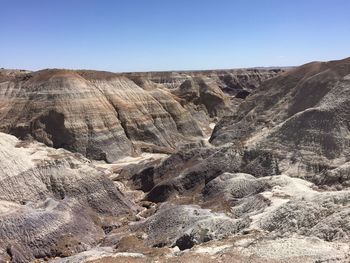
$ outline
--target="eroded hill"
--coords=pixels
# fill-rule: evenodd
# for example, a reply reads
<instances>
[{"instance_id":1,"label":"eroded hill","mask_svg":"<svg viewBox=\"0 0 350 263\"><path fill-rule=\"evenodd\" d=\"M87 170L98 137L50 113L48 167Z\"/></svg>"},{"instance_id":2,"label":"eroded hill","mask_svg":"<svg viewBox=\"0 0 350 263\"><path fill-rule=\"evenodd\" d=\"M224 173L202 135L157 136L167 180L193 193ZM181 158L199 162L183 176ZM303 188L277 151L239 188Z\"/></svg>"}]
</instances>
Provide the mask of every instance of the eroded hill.
<instances>
[{"instance_id":1,"label":"eroded hill","mask_svg":"<svg viewBox=\"0 0 350 263\"><path fill-rule=\"evenodd\" d=\"M0 76L0 130L14 135L22 139L30 137L47 145L56 148L62 148L81 153L89 158L111 162L123 157L138 154L143 151L171 153L181 144L195 141L210 131L209 126L212 118L223 116L230 111L230 97L221 90L232 88L239 90L256 88L264 79L274 77L280 70L244 71L229 73L220 72L186 73L160 73L162 81L158 81L156 75L151 74L116 74L108 72L60 70L44 70L36 72L2 70ZM232 78L231 83L225 78Z\"/></svg>"},{"instance_id":2,"label":"eroded hill","mask_svg":"<svg viewBox=\"0 0 350 263\"><path fill-rule=\"evenodd\" d=\"M21 141L10 135L0 133L1 175L0 193L3 206L0 216L1 224L0 259L24 262L47 259L53 262L280 262L350 262L350 155L350 92L350 59L336 61L311 63L282 72L264 70L113 74L108 72L51 70L32 73L7 74L1 83L1 129L27 140ZM209 131L208 126L219 119L208 143L203 139ZM110 164L92 159L112 161L119 160Z\"/></svg>"}]
</instances>

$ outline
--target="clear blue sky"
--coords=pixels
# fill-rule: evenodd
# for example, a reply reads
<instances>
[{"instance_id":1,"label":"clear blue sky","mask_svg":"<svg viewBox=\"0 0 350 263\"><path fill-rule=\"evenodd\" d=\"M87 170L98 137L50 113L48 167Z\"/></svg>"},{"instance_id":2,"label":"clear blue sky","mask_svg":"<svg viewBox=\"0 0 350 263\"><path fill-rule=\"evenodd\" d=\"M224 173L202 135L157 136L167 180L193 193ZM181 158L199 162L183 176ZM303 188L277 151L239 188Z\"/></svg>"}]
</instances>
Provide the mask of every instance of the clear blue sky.
<instances>
[{"instance_id":1,"label":"clear blue sky","mask_svg":"<svg viewBox=\"0 0 350 263\"><path fill-rule=\"evenodd\" d=\"M298 65L309 61L338 59L350 56L350 0L185 0L0 0L0 67L11 68L39 69L46 68L78 68L114 71L131 71L229 68L263 66L277 66Z\"/></svg>"}]
</instances>

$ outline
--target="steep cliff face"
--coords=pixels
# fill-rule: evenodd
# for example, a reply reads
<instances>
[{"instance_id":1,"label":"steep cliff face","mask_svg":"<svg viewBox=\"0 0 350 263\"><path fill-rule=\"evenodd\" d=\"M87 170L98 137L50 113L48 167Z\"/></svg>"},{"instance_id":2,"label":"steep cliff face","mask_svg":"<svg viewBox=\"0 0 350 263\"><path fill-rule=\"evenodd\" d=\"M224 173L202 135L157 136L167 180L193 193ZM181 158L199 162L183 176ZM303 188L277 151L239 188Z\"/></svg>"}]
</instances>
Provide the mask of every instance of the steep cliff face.
<instances>
[{"instance_id":1,"label":"steep cliff face","mask_svg":"<svg viewBox=\"0 0 350 263\"><path fill-rule=\"evenodd\" d=\"M170 153L181 144L193 141L203 136L203 132L207 131L212 118L223 116L229 112L231 107L229 96L222 91L224 83L220 74L215 72L207 72L186 74L182 73L158 73L154 75L145 73L123 74L116 74L107 72L87 71L53 70L46 70L35 72L1 70L0 83L0 130L23 139L29 136L52 147L62 148L81 153L89 158L111 162L123 157L137 154L142 151ZM249 78L256 84L263 79L278 74L274 71L255 72L241 83L242 87L247 85ZM158 74L162 77L163 82L156 79ZM177 83L172 86L168 83ZM236 76L241 79L241 74ZM164 80L165 76L170 79Z\"/></svg>"}]
</instances>

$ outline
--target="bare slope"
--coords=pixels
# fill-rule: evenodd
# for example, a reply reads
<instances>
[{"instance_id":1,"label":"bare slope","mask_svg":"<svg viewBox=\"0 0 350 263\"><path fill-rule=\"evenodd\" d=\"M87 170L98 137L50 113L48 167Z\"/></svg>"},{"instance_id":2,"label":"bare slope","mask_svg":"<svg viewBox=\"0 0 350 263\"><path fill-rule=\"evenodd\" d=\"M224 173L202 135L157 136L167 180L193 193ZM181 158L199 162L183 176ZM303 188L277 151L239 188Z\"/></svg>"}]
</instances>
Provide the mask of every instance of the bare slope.
<instances>
[{"instance_id":1,"label":"bare slope","mask_svg":"<svg viewBox=\"0 0 350 263\"><path fill-rule=\"evenodd\" d=\"M254 142L265 148L275 149L285 154L294 152L301 153L305 159L309 155L313 158L326 158L330 160L343 157L349 158L350 133L349 129L350 125L350 58L338 61L310 63L286 72L275 78L264 82L262 86L242 104L234 115L223 118L215 128L210 140L214 144L218 145L234 141L246 142L248 145Z\"/></svg>"},{"instance_id":2,"label":"bare slope","mask_svg":"<svg viewBox=\"0 0 350 263\"><path fill-rule=\"evenodd\" d=\"M106 176L91 165L89 160L78 154L74 154L62 149L54 149L35 142L22 142L10 135L0 133L0 221L1 225L0 234L0 261L11 259L15 262L29 262L35 258L39 258L70 255L90 248L98 243L99 239L103 238L105 234L103 229L116 223L121 225L122 219L136 212L137 206L120 192ZM105 219L114 218L109 224Z\"/></svg>"},{"instance_id":3,"label":"bare slope","mask_svg":"<svg viewBox=\"0 0 350 263\"><path fill-rule=\"evenodd\" d=\"M50 146L57 148L63 148L84 154L86 157L111 162L123 157L138 154L142 151L170 153L180 145L197 139L203 136L203 131L207 133L212 118L224 115L230 111L230 97L221 90L228 86L225 76L235 76L237 82L241 83L240 91L245 87L250 89L259 85L262 80L276 75L280 71L238 71L234 73L217 72L177 73L150 73L118 74L106 72L80 70L76 71L55 69L32 72L9 70L0 70L0 130L7 133L13 134L22 139L31 137ZM162 82L157 80L157 74L161 75ZM173 78L173 74L181 76Z\"/></svg>"}]
</instances>

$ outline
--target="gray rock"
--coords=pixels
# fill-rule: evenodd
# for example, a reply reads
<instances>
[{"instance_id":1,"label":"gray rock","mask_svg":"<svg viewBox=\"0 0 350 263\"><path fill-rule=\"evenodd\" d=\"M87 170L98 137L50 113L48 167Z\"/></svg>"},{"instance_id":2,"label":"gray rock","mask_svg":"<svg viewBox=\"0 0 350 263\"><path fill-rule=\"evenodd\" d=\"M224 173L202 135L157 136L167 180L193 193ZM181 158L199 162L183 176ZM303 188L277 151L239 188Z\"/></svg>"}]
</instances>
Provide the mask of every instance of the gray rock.
<instances>
[{"instance_id":1,"label":"gray rock","mask_svg":"<svg viewBox=\"0 0 350 263\"><path fill-rule=\"evenodd\" d=\"M232 174L230 173L224 173L217 177L208 183L205 187L203 191L203 195L210 198L214 197L218 195L222 196L223 195L228 199L241 198L256 194L263 191L269 187L265 183L260 181L252 175L241 173Z\"/></svg>"},{"instance_id":2,"label":"gray rock","mask_svg":"<svg viewBox=\"0 0 350 263\"><path fill-rule=\"evenodd\" d=\"M316 236L327 241L340 241L349 242L350 232L349 222L347 219L349 213L350 199L350 195L349 191L344 191L346 192L321 193L310 198L300 199L299 198L293 199L262 218L260 222L261 227L276 235L288 236L294 233L296 234L308 236Z\"/></svg>"},{"instance_id":3,"label":"gray rock","mask_svg":"<svg viewBox=\"0 0 350 263\"><path fill-rule=\"evenodd\" d=\"M224 214L220 213L212 213L210 210L202 209L198 206L191 206L175 205L165 204L157 212L157 213L141 222L132 225L131 229L135 231L145 231L147 235L147 243L152 246L160 247L165 246L179 246L180 249L186 249L190 248L194 245L209 241L213 239L219 239L239 232L240 230L249 225L249 220L245 219L232 219Z\"/></svg>"},{"instance_id":4,"label":"gray rock","mask_svg":"<svg viewBox=\"0 0 350 263\"><path fill-rule=\"evenodd\" d=\"M87 159L78 154L74 154L62 149L57 150L35 142L22 142L10 135L0 133L0 238L0 254L4 254L18 262L39 258L59 256L68 256L89 249L97 243L104 235L100 218L112 216L122 218L136 213L138 207L114 186L110 180L93 166Z\"/></svg>"}]
</instances>

